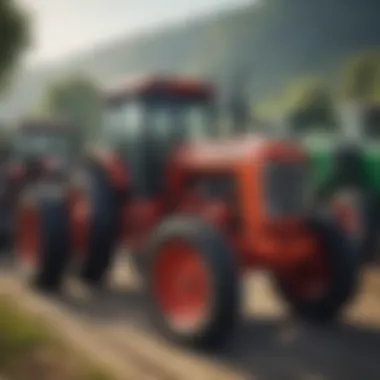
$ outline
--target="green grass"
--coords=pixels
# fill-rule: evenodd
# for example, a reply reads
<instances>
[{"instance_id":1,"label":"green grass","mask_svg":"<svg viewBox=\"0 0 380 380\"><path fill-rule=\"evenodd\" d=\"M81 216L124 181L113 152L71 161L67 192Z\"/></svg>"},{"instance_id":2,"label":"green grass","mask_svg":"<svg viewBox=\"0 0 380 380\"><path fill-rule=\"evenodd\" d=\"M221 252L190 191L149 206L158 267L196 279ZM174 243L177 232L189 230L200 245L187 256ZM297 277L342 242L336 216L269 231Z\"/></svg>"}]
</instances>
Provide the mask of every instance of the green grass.
<instances>
[{"instance_id":1,"label":"green grass","mask_svg":"<svg viewBox=\"0 0 380 380\"><path fill-rule=\"evenodd\" d=\"M0 297L0 374L6 376L11 380L113 380L106 371L83 357L73 349L64 344L64 339L49 329L39 320L26 315L15 301Z\"/></svg>"}]
</instances>

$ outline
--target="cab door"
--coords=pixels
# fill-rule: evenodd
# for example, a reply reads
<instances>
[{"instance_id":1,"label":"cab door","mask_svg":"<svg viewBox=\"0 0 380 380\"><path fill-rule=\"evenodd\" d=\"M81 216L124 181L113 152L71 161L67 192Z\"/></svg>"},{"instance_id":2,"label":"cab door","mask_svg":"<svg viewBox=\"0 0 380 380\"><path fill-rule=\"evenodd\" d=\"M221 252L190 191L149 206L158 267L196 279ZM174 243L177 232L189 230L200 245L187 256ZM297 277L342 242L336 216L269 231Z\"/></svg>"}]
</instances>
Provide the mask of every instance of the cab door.
<instances>
[{"instance_id":1,"label":"cab door","mask_svg":"<svg viewBox=\"0 0 380 380\"><path fill-rule=\"evenodd\" d=\"M146 195L147 191L147 180L145 164L144 129L145 117L145 107L140 101L128 101L119 103L108 105L105 117L103 131L103 140L111 151L116 153L118 157L122 160L130 177L131 193L137 197L142 197Z\"/></svg>"}]
</instances>

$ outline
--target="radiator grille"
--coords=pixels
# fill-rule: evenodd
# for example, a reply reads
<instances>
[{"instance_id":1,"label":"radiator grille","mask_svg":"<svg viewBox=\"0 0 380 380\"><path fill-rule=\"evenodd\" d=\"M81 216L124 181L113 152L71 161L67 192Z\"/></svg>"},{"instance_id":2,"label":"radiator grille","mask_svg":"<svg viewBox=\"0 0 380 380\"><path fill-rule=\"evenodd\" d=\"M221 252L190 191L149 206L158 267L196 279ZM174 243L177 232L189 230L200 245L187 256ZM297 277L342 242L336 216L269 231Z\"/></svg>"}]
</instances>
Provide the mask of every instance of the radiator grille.
<instances>
[{"instance_id":1,"label":"radiator grille","mask_svg":"<svg viewBox=\"0 0 380 380\"><path fill-rule=\"evenodd\" d=\"M264 168L264 187L267 210L270 216L279 217L283 217L296 216L305 212L308 207L311 194L307 168L305 164L281 162L271 162Z\"/></svg>"}]
</instances>

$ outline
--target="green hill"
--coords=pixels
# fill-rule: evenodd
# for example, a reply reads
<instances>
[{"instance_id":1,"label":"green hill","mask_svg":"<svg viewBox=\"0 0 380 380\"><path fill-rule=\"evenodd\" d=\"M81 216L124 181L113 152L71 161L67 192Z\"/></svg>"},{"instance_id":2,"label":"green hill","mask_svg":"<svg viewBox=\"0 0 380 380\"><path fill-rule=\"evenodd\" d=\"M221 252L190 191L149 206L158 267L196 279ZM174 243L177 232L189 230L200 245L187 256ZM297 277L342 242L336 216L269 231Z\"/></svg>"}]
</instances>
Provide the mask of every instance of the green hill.
<instances>
[{"instance_id":1,"label":"green hill","mask_svg":"<svg viewBox=\"0 0 380 380\"><path fill-rule=\"evenodd\" d=\"M193 21L131 38L122 39L62 63L59 67L46 67L33 72L20 75L13 88L0 104L0 117L12 117L34 107L48 82L55 77L73 71L86 71L102 84L130 74L145 72L168 72L194 74L215 79L223 86L227 86L230 75L243 65L251 69L250 85L252 96L255 101L270 97L299 77L317 74L328 76L333 80L337 78L335 70L341 63L361 50L380 46L380 1L374 0L263 0L260 4Z\"/></svg>"}]
</instances>

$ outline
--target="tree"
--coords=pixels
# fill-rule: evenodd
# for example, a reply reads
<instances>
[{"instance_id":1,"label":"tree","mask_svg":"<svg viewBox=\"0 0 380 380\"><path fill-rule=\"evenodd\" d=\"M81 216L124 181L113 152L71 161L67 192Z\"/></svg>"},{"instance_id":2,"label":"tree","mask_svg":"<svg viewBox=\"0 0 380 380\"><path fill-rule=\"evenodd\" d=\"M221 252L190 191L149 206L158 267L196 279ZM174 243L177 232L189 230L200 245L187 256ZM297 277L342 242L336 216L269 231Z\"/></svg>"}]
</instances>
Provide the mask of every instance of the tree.
<instances>
[{"instance_id":1,"label":"tree","mask_svg":"<svg viewBox=\"0 0 380 380\"><path fill-rule=\"evenodd\" d=\"M78 141L79 150L87 140L95 138L100 130L102 119L102 102L100 92L96 84L90 79L81 75L76 75L71 77L62 79L52 84L48 89L37 113L47 114L55 117L62 118L66 120L77 129Z\"/></svg>"},{"instance_id":2,"label":"tree","mask_svg":"<svg viewBox=\"0 0 380 380\"><path fill-rule=\"evenodd\" d=\"M283 100L278 96L273 96L262 100L252 105L253 113L260 119L272 119L279 118L279 116L283 114L284 110Z\"/></svg>"},{"instance_id":3,"label":"tree","mask_svg":"<svg viewBox=\"0 0 380 380\"><path fill-rule=\"evenodd\" d=\"M322 125L329 127L336 123L336 119L334 109L334 104L332 94L322 81L316 78L302 81L291 87L288 96L289 101L288 108L290 112L292 124L297 129L301 129L313 125Z\"/></svg>"},{"instance_id":4,"label":"tree","mask_svg":"<svg viewBox=\"0 0 380 380\"><path fill-rule=\"evenodd\" d=\"M371 101L378 100L380 87L380 52L376 51L367 51L369 52L364 52L348 61L343 71L342 88L342 94L344 99L358 101Z\"/></svg>"},{"instance_id":5,"label":"tree","mask_svg":"<svg viewBox=\"0 0 380 380\"><path fill-rule=\"evenodd\" d=\"M0 166L8 157L10 152L12 136L12 130L8 124L4 123L0 123Z\"/></svg>"},{"instance_id":6,"label":"tree","mask_svg":"<svg viewBox=\"0 0 380 380\"><path fill-rule=\"evenodd\" d=\"M29 25L27 16L18 6L14 0L1 0L0 3L0 88L9 83L10 75L12 70L17 64L21 54L28 45L29 43Z\"/></svg>"}]
</instances>

